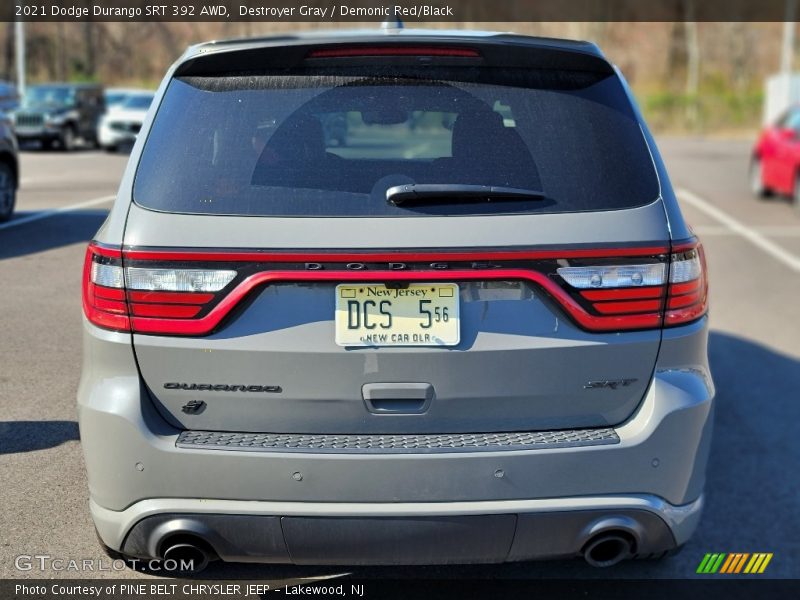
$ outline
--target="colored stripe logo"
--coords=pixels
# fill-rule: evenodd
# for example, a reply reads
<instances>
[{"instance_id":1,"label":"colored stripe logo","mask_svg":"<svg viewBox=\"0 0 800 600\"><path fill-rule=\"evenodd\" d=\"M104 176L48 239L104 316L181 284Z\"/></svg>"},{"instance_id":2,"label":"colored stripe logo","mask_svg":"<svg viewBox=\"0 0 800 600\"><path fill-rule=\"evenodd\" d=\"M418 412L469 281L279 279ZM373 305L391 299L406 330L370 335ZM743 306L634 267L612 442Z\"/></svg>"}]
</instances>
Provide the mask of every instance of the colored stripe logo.
<instances>
[{"instance_id":1,"label":"colored stripe logo","mask_svg":"<svg viewBox=\"0 0 800 600\"><path fill-rule=\"evenodd\" d=\"M767 566L773 557L773 553L707 553L702 560L697 568L696 573L701 574L763 574Z\"/></svg>"}]
</instances>

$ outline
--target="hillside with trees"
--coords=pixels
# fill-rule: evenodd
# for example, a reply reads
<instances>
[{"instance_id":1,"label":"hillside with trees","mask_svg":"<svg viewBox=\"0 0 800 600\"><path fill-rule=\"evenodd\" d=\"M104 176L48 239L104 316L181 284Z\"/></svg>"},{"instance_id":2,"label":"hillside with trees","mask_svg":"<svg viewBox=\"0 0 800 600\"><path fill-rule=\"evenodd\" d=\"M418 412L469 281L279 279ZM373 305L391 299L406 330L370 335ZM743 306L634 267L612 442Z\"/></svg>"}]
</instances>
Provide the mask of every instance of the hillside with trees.
<instances>
[{"instance_id":1,"label":"hillside with trees","mask_svg":"<svg viewBox=\"0 0 800 600\"><path fill-rule=\"evenodd\" d=\"M655 129L703 132L747 130L757 127L761 120L764 79L779 69L782 23L631 23L609 22L600 23L425 23L425 27L490 29L535 35L586 39L596 42L624 72ZM265 22L193 23L149 22L145 23L90 22L86 23L26 23L27 78L30 83L57 80L95 80L110 85L138 85L154 87L168 66L190 44L213 39L281 34L302 29L319 28L319 23L269 23ZM14 81L14 23L5 23L0 28L0 47L4 50L0 62L0 78ZM325 27L379 27L377 23L351 24L324 23Z\"/></svg>"}]
</instances>

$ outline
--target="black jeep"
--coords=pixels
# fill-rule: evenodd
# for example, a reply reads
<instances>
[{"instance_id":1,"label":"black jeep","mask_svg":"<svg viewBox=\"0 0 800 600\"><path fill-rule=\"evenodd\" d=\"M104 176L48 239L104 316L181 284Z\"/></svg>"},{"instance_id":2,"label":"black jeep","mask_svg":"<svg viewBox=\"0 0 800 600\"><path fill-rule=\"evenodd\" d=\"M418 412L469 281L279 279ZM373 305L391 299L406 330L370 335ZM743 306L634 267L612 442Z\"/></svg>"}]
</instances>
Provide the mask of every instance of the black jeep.
<instances>
[{"instance_id":1,"label":"black jeep","mask_svg":"<svg viewBox=\"0 0 800 600\"><path fill-rule=\"evenodd\" d=\"M97 134L98 122L105 109L103 90L102 86L97 84L80 84L59 83L31 86L26 90L21 107L14 115L17 136L20 142L36 140L40 142L43 148L48 149L56 142L63 151L71 151L79 138L94 147L97 143Z\"/></svg>"}]
</instances>

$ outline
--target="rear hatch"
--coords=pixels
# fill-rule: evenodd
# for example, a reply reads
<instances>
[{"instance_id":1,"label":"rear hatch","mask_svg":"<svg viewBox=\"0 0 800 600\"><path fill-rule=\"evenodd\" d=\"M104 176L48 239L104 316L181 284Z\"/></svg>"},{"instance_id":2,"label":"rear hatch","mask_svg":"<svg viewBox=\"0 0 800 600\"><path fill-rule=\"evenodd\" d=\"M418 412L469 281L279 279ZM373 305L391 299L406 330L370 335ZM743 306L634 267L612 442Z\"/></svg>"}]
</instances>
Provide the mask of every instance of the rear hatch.
<instances>
[{"instance_id":1,"label":"rear hatch","mask_svg":"<svg viewBox=\"0 0 800 600\"><path fill-rule=\"evenodd\" d=\"M670 239L656 174L638 122L615 72L590 50L515 43L500 37L466 41L307 45L220 53L188 61L170 81L138 161L122 255L117 260L126 268L127 304L140 373L160 411L181 428L204 430L291 433L405 433L498 432L602 426L622 422L636 409L649 383L659 347Z\"/></svg>"}]
</instances>

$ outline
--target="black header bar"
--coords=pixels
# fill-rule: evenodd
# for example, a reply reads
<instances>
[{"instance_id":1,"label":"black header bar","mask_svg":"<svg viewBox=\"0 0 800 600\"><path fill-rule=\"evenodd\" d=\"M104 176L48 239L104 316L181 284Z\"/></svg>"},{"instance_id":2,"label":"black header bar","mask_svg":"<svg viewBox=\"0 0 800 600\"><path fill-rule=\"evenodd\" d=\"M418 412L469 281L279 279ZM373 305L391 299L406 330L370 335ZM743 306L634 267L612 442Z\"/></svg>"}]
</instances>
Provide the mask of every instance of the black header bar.
<instances>
[{"instance_id":1,"label":"black header bar","mask_svg":"<svg viewBox=\"0 0 800 600\"><path fill-rule=\"evenodd\" d=\"M163 21L216 22L235 21L336 23L341 22L376 22L399 19L409 26L423 22L601 22L605 21L630 22L658 21L663 22L689 21L708 22L776 22L797 19L793 6L797 0L464 0L306 0L105 0L4 0L0 5L0 20L83 22L87 21L150 22Z\"/></svg>"}]
</instances>

